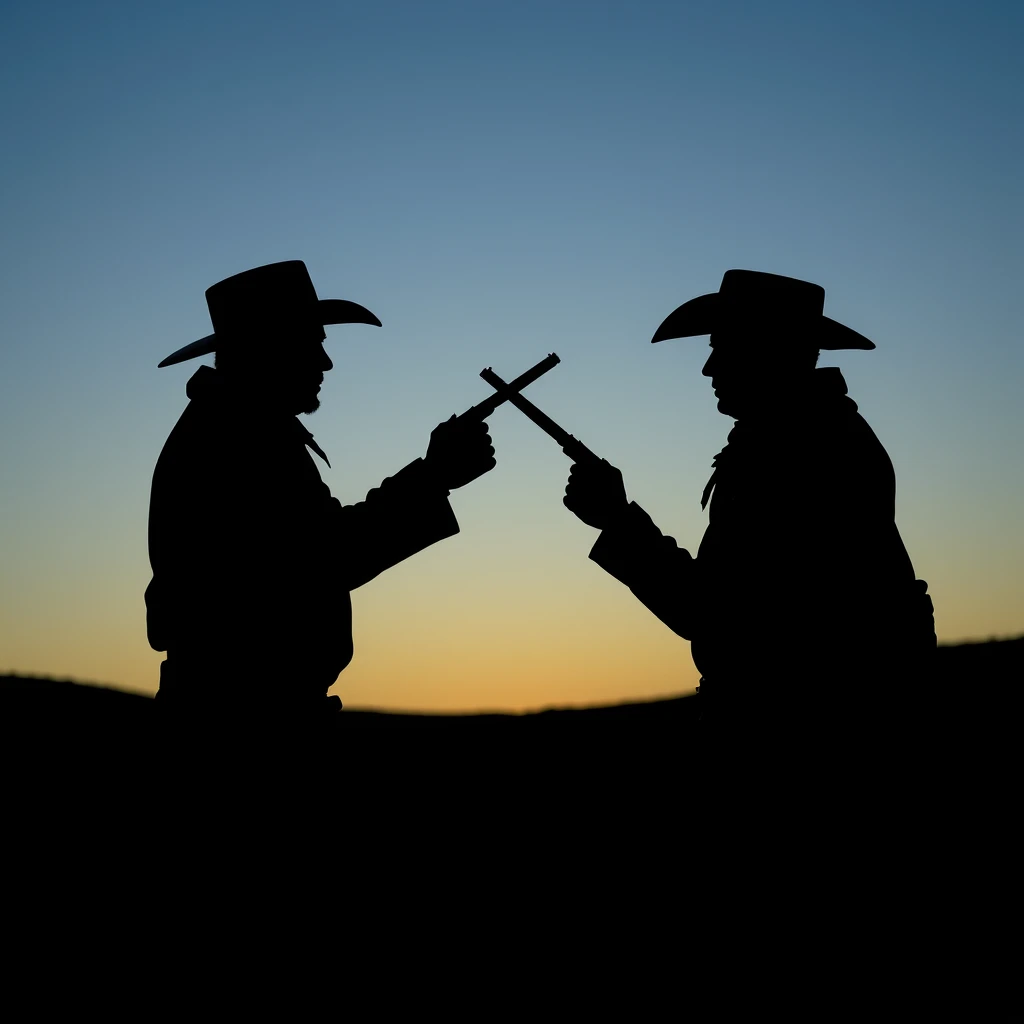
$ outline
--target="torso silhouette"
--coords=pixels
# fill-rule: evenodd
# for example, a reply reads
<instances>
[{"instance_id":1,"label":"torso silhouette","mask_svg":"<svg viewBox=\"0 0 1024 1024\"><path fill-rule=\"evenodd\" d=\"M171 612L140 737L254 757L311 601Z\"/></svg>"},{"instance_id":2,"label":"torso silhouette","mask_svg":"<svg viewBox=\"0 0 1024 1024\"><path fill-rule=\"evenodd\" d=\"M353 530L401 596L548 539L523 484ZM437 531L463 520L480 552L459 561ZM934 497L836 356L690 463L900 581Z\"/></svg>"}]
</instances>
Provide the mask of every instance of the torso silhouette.
<instances>
[{"instance_id":1,"label":"torso silhouette","mask_svg":"<svg viewBox=\"0 0 1024 1024\"><path fill-rule=\"evenodd\" d=\"M603 531L590 556L633 590L637 597L678 634L692 641L692 656L704 679L702 689L717 705L761 715L770 703L775 711L825 709L841 714L873 687L905 686L920 673L935 645L931 602L914 570L895 523L895 473L886 452L847 394L845 382L837 369L814 370L812 386L797 404L765 410L736 422L704 497L710 496L709 524L695 559L661 532L635 503L617 527Z\"/></svg>"},{"instance_id":2,"label":"torso silhouette","mask_svg":"<svg viewBox=\"0 0 1024 1024\"><path fill-rule=\"evenodd\" d=\"M265 409L227 385L219 371L204 366L189 380L187 392L191 400L165 444L153 476L148 540L154 576L146 592L150 646L168 655L161 672L161 697L180 706L215 709L231 706L302 712L322 708L326 692L353 656L350 592L420 549L459 531L447 497L417 459L354 506L341 506L323 482L307 446L318 448L296 417Z\"/></svg>"}]
</instances>

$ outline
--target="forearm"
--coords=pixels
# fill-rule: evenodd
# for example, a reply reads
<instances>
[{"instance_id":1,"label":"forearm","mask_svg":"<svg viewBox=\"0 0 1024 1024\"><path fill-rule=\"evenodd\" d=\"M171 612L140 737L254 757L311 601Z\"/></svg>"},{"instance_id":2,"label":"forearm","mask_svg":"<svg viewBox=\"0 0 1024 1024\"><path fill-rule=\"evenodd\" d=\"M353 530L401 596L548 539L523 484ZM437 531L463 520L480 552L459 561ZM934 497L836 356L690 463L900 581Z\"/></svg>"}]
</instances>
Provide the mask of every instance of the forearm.
<instances>
[{"instance_id":1,"label":"forearm","mask_svg":"<svg viewBox=\"0 0 1024 1024\"><path fill-rule=\"evenodd\" d=\"M382 572L436 542L459 532L459 525L448 499L448 491L436 479L422 459L417 459L369 493L364 501L354 505L337 507L336 526L341 542L346 588L351 590L368 582Z\"/></svg>"},{"instance_id":2,"label":"forearm","mask_svg":"<svg viewBox=\"0 0 1024 1024\"><path fill-rule=\"evenodd\" d=\"M673 538L662 534L647 514L635 503L631 503L624 512L602 532L588 556L609 573L627 586L640 601L674 632L688 640L693 634L696 606L696 563L688 551L678 546Z\"/></svg>"}]
</instances>

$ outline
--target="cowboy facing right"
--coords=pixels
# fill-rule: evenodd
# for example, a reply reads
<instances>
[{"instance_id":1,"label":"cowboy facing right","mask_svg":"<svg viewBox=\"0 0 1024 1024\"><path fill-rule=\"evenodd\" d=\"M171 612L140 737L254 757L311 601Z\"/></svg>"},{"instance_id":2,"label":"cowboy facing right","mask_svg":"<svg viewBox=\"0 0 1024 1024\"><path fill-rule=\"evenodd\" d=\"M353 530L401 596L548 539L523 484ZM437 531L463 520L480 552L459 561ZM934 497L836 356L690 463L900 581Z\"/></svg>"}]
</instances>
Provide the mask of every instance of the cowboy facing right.
<instances>
[{"instance_id":1,"label":"cowboy facing right","mask_svg":"<svg viewBox=\"0 0 1024 1024\"><path fill-rule=\"evenodd\" d=\"M875 348L870 340L823 315L824 290L816 285L784 276L744 270L726 271L719 291L692 299L673 311L655 332L652 342L710 334L710 353L702 373L711 379L720 412L736 420L701 498L710 520L695 557L662 533L638 504L628 501L620 472L605 461L574 465L563 501L583 522L602 531L589 555L677 634L692 641L692 657L702 677L699 695L702 724L718 735L795 734L811 723L868 736L887 719L906 722L922 689L936 644L932 603L914 569L895 522L895 472L885 449L857 410L838 368L816 368L819 350Z\"/></svg>"}]
</instances>

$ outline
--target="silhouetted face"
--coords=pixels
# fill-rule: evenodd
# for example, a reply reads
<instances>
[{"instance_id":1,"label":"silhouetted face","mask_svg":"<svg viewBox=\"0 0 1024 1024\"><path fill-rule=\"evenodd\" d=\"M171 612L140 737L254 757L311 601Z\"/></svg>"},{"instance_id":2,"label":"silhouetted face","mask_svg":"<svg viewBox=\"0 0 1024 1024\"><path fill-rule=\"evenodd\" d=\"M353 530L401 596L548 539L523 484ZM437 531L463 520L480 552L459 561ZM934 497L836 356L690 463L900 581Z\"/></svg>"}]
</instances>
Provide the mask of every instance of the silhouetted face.
<instances>
[{"instance_id":1,"label":"silhouetted face","mask_svg":"<svg viewBox=\"0 0 1024 1024\"><path fill-rule=\"evenodd\" d=\"M710 338L711 353L702 371L703 375L711 379L720 412L736 418L762 407L787 394L805 378L808 370L813 370L817 350L793 344L789 339L773 339L770 334L750 330L741 332L716 331Z\"/></svg>"},{"instance_id":2,"label":"silhouetted face","mask_svg":"<svg viewBox=\"0 0 1024 1024\"><path fill-rule=\"evenodd\" d=\"M325 373L334 367L323 346L325 335L321 327L307 332L297 331L290 333L287 340L275 341L266 345L252 344L223 360L218 358L218 367L252 397L272 408L290 415L315 412L320 406L319 394Z\"/></svg>"},{"instance_id":3,"label":"silhouetted face","mask_svg":"<svg viewBox=\"0 0 1024 1024\"><path fill-rule=\"evenodd\" d=\"M275 387L283 403L288 406L288 411L294 414L315 412L320 406L319 392L324 379L324 374L332 369L333 365L323 346L325 336L321 330L318 337L294 338L285 351L284 356L279 362L275 358L274 375Z\"/></svg>"}]
</instances>

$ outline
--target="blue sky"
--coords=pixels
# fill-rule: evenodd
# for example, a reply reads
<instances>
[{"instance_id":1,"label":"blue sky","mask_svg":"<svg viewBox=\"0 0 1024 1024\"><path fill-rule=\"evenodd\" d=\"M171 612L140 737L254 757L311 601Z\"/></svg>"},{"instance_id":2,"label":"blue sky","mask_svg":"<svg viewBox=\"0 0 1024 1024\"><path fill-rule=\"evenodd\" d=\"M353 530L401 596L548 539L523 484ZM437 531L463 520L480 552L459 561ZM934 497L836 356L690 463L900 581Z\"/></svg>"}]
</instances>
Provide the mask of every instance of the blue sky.
<instances>
[{"instance_id":1,"label":"blue sky","mask_svg":"<svg viewBox=\"0 0 1024 1024\"><path fill-rule=\"evenodd\" d=\"M5 143L0 260L2 540L0 669L59 671L145 688L158 660L140 633L149 473L182 404L190 365L156 371L161 357L210 330L202 292L213 282L259 263L304 258L322 297L354 298L379 314L385 328L329 328L334 364L321 411L308 424L332 458L331 489L351 501L424 450L431 426L487 394L476 373L487 364L509 379L553 350L564 362L531 390L535 401L622 469L631 495L692 550L704 527L698 496L728 428L700 374L705 341L646 344L662 317L685 299L716 288L726 268L744 267L800 276L826 287L826 312L877 341L877 352L830 355L897 465L900 525L919 574L931 583L943 638L1024 632L1021 352L1017 322L1022 264L1022 8L998 3L183 3L10 4L0 48ZM546 580L552 621L593 607L594 638L583 619L565 673L596 678L590 659L609 622L629 623L617 649L661 650L659 635L585 558L592 535L559 506L567 461L534 427L504 409L492 419L499 469L455 498L464 533L367 591L364 632L375 637L388 607L451 591L445 658L462 649L461 622L482 591L503 598L492 636L536 632L510 581ZM666 669L652 693L692 684L685 643L664 637ZM465 684L459 700L510 707L516 701ZM585 683L551 700L587 700ZM390 685L373 676L364 703ZM426 690L381 701L436 699Z\"/></svg>"}]
</instances>

